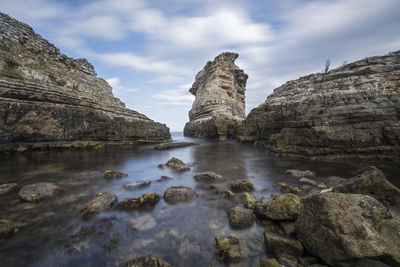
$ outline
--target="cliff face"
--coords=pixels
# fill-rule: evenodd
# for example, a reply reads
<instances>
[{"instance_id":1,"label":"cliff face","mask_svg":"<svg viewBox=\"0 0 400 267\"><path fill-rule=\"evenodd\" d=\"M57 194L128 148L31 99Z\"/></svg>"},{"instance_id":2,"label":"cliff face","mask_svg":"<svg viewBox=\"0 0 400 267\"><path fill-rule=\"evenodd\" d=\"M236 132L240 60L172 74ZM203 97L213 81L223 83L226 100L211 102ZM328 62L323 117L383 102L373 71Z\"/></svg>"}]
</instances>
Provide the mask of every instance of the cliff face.
<instances>
[{"instance_id":1,"label":"cliff face","mask_svg":"<svg viewBox=\"0 0 400 267\"><path fill-rule=\"evenodd\" d=\"M262 105L252 110L240 129L239 140L244 141L254 141L270 145L273 151L279 154L312 158L368 157L373 158L400 158L400 51L383 56L367 58L330 71L326 74L312 74L293 81L288 82L275 90Z\"/></svg>"},{"instance_id":2,"label":"cliff face","mask_svg":"<svg viewBox=\"0 0 400 267\"><path fill-rule=\"evenodd\" d=\"M198 73L190 91L196 97L189 114L190 121L185 125L184 132L185 136L192 136L223 140L236 138L238 129L241 123L245 118L245 87L248 76L233 63L239 55L235 53L225 52L216 57L213 62L208 62L206 66Z\"/></svg>"},{"instance_id":3,"label":"cliff face","mask_svg":"<svg viewBox=\"0 0 400 267\"><path fill-rule=\"evenodd\" d=\"M169 130L165 125L152 121L144 115L126 108L122 102L113 96L111 87L105 80L98 78L93 66L85 59L72 59L60 53L59 49L37 34L27 25L17 21L0 12L0 150L11 149L22 144L26 146L41 144L45 145L76 141L153 141L168 140L170 136Z\"/></svg>"}]
</instances>

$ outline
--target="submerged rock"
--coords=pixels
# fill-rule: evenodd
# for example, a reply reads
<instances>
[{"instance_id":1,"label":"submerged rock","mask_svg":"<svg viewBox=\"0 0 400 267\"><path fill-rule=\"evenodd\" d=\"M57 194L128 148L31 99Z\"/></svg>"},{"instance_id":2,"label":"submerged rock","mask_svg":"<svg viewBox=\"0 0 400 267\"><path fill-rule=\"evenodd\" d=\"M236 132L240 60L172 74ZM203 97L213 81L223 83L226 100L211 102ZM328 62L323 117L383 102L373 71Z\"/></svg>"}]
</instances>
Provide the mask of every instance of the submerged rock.
<instances>
[{"instance_id":1,"label":"submerged rock","mask_svg":"<svg viewBox=\"0 0 400 267\"><path fill-rule=\"evenodd\" d=\"M239 55L235 53L225 52L216 57L211 63L211 61L198 73L190 91L196 97L189 114L190 121L185 125L184 132L185 136L192 136L223 140L236 138L238 129L241 123L245 118L245 87L248 76L233 63Z\"/></svg>"},{"instance_id":2,"label":"submerged rock","mask_svg":"<svg viewBox=\"0 0 400 267\"><path fill-rule=\"evenodd\" d=\"M11 223L0 223L0 245L2 240L2 239L6 239L11 237L19 231L19 227L23 226L22 225L22 224L17 223L13 223L9 222Z\"/></svg>"},{"instance_id":3,"label":"submerged rock","mask_svg":"<svg viewBox=\"0 0 400 267\"><path fill-rule=\"evenodd\" d=\"M7 184L0 184L0 195L8 194L8 193L18 190L20 186L18 184L14 183L9 183Z\"/></svg>"},{"instance_id":4,"label":"submerged rock","mask_svg":"<svg viewBox=\"0 0 400 267\"><path fill-rule=\"evenodd\" d=\"M371 196L387 206L395 207L400 209L400 189L395 186L388 181L382 172L382 171L373 166L369 166L364 169L360 174L347 180L336 186L332 188L333 192L347 193L358 194L366 194Z\"/></svg>"},{"instance_id":5,"label":"submerged rock","mask_svg":"<svg viewBox=\"0 0 400 267\"><path fill-rule=\"evenodd\" d=\"M58 185L54 183L49 183L43 182L45 183L39 183L31 184L23 186L19 192L19 196L24 200L29 201L37 201L54 196L56 194L63 191L63 189Z\"/></svg>"},{"instance_id":6,"label":"submerged rock","mask_svg":"<svg viewBox=\"0 0 400 267\"><path fill-rule=\"evenodd\" d=\"M95 215L97 214L105 211L112 208L116 203L118 200L116 195L108 193L98 193L96 197L86 204L80 211L80 216L84 219L89 219Z\"/></svg>"},{"instance_id":7,"label":"submerged rock","mask_svg":"<svg viewBox=\"0 0 400 267\"><path fill-rule=\"evenodd\" d=\"M275 259L271 258L264 257L259 259L259 263L260 267L284 267L284 266L278 263Z\"/></svg>"},{"instance_id":8,"label":"submerged rock","mask_svg":"<svg viewBox=\"0 0 400 267\"><path fill-rule=\"evenodd\" d=\"M253 195L247 192L243 192L239 195L239 199L244 208L250 209L254 209L255 205L256 199Z\"/></svg>"},{"instance_id":9,"label":"submerged rock","mask_svg":"<svg viewBox=\"0 0 400 267\"><path fill-rule=\"evenodd\" d=\"M299 170L287 170L285 173L298 178L303 177L314 177L315 175L315 173L309 170L303 170L305 171Z\"/></svg>"},{"instance_id":10,"label":"submerged rock","mask_svg":"<svg viewBox=\"0 0 400 267\"><path fill-rule=\"evenodd\" d=\"M318 184L316 181L305 177L301 177L303 178L300 178L299 182L307 184L314 186L317 186Z\"/></svg>"},{"instance_id":11,"label":"submerged rock","mask_svg":"<svg viewBox=\"0 0 400 267\"><path fill-rule=\"evenodd\" d=\"M254 215L253 210L239 207L234 207L230 209L229 209L228 213L229 221L230 225L234 228L240 229L250 227L254 222Z\"/></svg>"},{"instance_id":12,"label":"submerged rock","mask_svg":"<svg viewBox=\"0 0 400 267\"><path fill-rule=\"evenodd\" d=\"M183 202L189 202L194 200L197 199L197 195L195 191L192 189L188 187L184 186L172 186L167 189L164 194L164 198L166 202L170 203Z\"/></svg>"},{"instance_id":13,"label":"submerged rock","mask_svg":"<svg viewBox=\"0 0 400 267\"><path fill-rule=\"evenodd\" d=\"M123 264L122 267L171 267L173 266L164 261L157 258L158 257L148 255L143 257L133 259Z\"/></svg>"},{"instance_id":14,"label":"submerged rock","mask_svg":"<svg viewBox=\"0 0 400 267\"><path fill-rule=\"evenodd\" d=\"M177 171L186 171L190 169L190 167L184 163L184 162L177 158L173 157L165 164L166 166Z\"/></svg>"},{"instance_id":15,"label":"submerged rock","mask_svg":"<svg viewBox=\"0 0 400 267\"><path fill-rule=\"evenodd\" d=\"M296 220L299 213L302 207L302 203L301 199L297 196L293 194L285 194L278 197L274 200L266 203L257 202L255 206L255 212L258 218L263 219L267 219L275 221L292 221Z\"/></svg>"},{"instance_id":16,"label":"submerged rock","mask_svg":"<svg viewBox=\"0 0 400 267\"><path fill-rule=\"evenodd\" d=\"M275 233L264 231L265 244L267 252L273 252L277 257L281 257L283 255L287 255L297 257L301 256L303 254L304 250L302 243L299 240L291 238Z\"/></svg>"},{"instance_id":17,"label":"submerged rock","mask_svg":"<svg viewBox=\"0 0 400 267\"><path fill-rule=\"evenodd\" d=\"M207 183L211 183L220 182L224 180L222 176L213 172L201 172L203 173L198 173L194 175L194 179L197 181Z\"/></svg>"},{"instance_id":18,"label":"submerged rock","mask_svg":"<svg viewBox=\"0 0 400 267\"><path fill-rule=\"evenodd\" d=\"M223 237L225 236L217 236L215 237L216 243L216 254L219 260L222 260L230 262L236 262L248 256L248 250L244 242L233 236Z\"/></svg>"},{"instance_id":19,"label":"submerged rock","mask_svg":"<svg viewBox=\"0 0 400 267\"><path fill-rule=\"evenodd\" d=\"M155 181L158 182L162 182L170 180L174 180L175 178L167 176L161 176L160 178Z\"/></svg>"},{"instance_id":20,"label":"submerged rock","mask_svg":"<svg viewBox=\"0 0 400 267\"><path fill-rule=\"evenodd\" d=\"M171 142L169 143L163 143L159 144L154 147L155 150L166 150L171 149L184 147L191 146L195 146L199 145L199 143L189 142Z\"/></svg>"},{"instance_id":21,"label":"submerged rock","mask_svg":"<svg viewBox=\"0 0 400 267\"><path fill-rule=\"evenodd\" d=\"M137 209L145 209L154 207L157 204L161 197L157 194L153 192L149 192L142 195L137 198L126 198L115 206L115 208L120 210L131 211Z\"/></svg>"},{"instance_id":22,"label":"submerged rock","mask_svg":"<svg viewBox=\"0 0 400 267\"><path fill-rule=\"evenodd\" d=\"M356 262L362 259L368 259L382 262L391 266L395 266L400 265L400 219L399 215L394 215L382 204L375 199L367 195L334 193L322 193L311 195L303 200L304 206L299 215L295 225L295 232L310 254L318 256L329 265L336 266L354 266Z\"/></svg>"},{"instance_id":23,"label":"submerged rock","mask_svg":"<svg viewBox=\"0 0 400 267\"><path fill-rule=\"evenodd\" d=\"M104 178L109 179L116 178L120 178L126 176L128 176L128 174L120 172L121 171L115 170L107 170L104 174Z\"/></svg>"},{"instance_id":24,"label":"submerged rock","mask_svg":"<svg viewBox=\"0 0 400 267\"><path fill-rule=\"evenodd\" d=\"M281 183L278 183L279 188L282 193L289 193L296 194L300 192L301 190L298 188L294 186L289 185L285 183L279 182Z\"/></svg>"},{"instance_id":25,"label":"submerged rock","mask_svg":"<svg viewBox=\"0 0 400 267\"><path fill-rule=\"evenodd\" d=\"M254 185L250 182L244 179L237 179L233 181L232 181L230 185L231 189L235 192L249 192L254 190Z\"/></svg>"},{"instance_id":26,"label":"submerged rock","mask_svg":"<svg viewBox=\"0 0 400 267\"><path fill-rule=\"evenodd\" d=\"M153 228L157 225L157 223L154 218L154 217L149 214L147 214L138 218L132 219L130 221L130 225L131 229L141 231L149 230Z\"/></svg>"},{"instance_id":27,"label":"submerged rock","mask_svg":"<svg viewBox=\"0 0 400 267\"><path fill-rule=\"evenodd\" d=\"M135 190L141 188L147 187L151 185L152 183L152 181L147 180L145 181L140 181L128 184L123 185L123 188L129 190Z\"/></svg>"}]
</instances>

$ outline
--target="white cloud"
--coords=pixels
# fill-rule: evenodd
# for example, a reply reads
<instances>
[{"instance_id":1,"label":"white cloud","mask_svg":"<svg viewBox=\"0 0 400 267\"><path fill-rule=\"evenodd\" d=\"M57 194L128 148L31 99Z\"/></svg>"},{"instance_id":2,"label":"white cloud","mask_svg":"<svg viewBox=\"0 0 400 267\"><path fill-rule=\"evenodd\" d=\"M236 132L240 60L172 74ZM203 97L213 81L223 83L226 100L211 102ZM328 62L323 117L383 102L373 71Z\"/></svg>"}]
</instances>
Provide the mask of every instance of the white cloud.
<instances>
[{"instance_id":1,"label":"white cloud","mask_svg":"<svg viewBox=\"0 0 400 267\"><path fill-rule=\"evenodd\" d=\"M158 106L172 106L170 107L177 106L181 106L190 107L192 104L194 100L194 96L188 93L188 88L186 88L186 84L178 87L179 89L170 90L166 90L161 93L153 94L152 95L152 96L155 100L155 105Z\"/></svg>"},{"instance_id":2,"label":"white cloud","mask_svg":"<svg viewBox=\"0 0 400 267\"><path fill-rule=\"evenodd\" d=\"M107 78L106 80L110 85L113 89L113 93L125 93L129 92L130 93L138 91L138 89L136 88L128 88L122 85L120 79L117 77L110 77L112 78Z\"/></svg>"}]
</instances>

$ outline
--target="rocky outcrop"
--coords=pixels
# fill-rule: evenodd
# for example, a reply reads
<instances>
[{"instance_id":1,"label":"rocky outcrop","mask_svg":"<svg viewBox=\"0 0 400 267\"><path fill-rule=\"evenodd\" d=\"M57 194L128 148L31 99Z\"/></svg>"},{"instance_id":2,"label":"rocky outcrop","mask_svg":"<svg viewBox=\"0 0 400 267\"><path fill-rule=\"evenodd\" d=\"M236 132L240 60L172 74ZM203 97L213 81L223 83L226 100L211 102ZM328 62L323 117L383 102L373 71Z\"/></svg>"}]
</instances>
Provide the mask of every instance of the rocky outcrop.
<instances>
[{"instance_id":1,"label":"rocky outcrop","mask_svg":"<svg viewBox=\"0 0 400 267\"><path fill-rule=\"evenodd\" d=\"M28 201L37 201L52 197L58 193L62 192L63 190L60 186L54 183L46 182L41 182L43 183L39 183L31 184L23 186L19 192L19 195L23 200Z\"/></svg>"},{"instance_id":2,"label":"rocky outcrop","mask_svg":"<svg viewBox=\"0 0 400 267\"><path fill-rule=\"evenodd\" d=\"M80 214L83 219L89 219L96 215L97 214L106 211L110 209L117 203L118 199L116 195L108 193L98 193L95 198L94 198L89 202L80 210Z\"/></svg>"},{"instance_id":3,"label":"rocky outcrop","mask_svg":"<svg viewBox=\"0 0 400 267\"><path fill-rule=\"evenodd\" d=\"M340 158L344 157L381 158L400 158L400 51L385 55L368 58L343 66L325 73L317 73L302 77L294 81L290 81L274 90L264 103L251 111L240 129L239 140L244 141L253 141L269 145L276 154L313 158Z\"/></svg>"},{"instance_id":4,"label":"rocky outcrop","mask_svg":"<svg viewBox=\"0 0 400 267\"><path fill-rule=\"evenodd\" d=\"M236 138L238 129L245 117L245 88L248 75L246 74L233 63L240 56L235 53L225 52L215 57L214 61L209 61L205 67L198 73L190 91L196 97L189 114L190 121L185 125L184 132L186 136L204 137L210 139L216 139L223 140Z\"/></svg>"},{"instance_id":5,"label":"rocky outcrop","mask_svg":"<svg viewBox=\"0 0 400 267\"><path fill-rule=\"evenodd\" d=\"M76 59L70 58L63 54L52 44L34 32L32 28L25 24L15 20L0 12L0 150L17 150L70 146L74 141L79 146L88 145L93 146L97 142L143 142L170 140L169 130L165 125L154 122L144 115L126 108L122 102L113 96L111 87L105 80L98 78L93 66L85 59Z\"/></svg>"}]
</instances>

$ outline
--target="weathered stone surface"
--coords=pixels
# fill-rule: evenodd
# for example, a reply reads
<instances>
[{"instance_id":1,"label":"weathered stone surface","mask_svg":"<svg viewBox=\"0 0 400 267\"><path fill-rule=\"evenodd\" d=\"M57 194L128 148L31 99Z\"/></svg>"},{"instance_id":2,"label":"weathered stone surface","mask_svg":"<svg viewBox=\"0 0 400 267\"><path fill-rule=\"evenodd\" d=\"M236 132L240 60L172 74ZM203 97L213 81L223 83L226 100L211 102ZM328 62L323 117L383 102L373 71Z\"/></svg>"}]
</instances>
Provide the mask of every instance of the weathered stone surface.
<instances>
[{"instance_id":1,"label":"weathered stone surface","mask_svg":"<svg viewBox=\"0 0 400 267\"><path fill-rule=\"evenodd\" d=\"M14 183L10 183L6 184L0 184L0 195L2 195L18 190L20 186L18 184Z\"/></svg>"},{"instance_id":2,"label":"weathered stone surface","mask_svg":"<svg viewBox=\"0 0 400 267\"><path fill-rule=\"evenodd\" d=\"M274 90L264 103L250 112L240 129L239 139L243 141L254 141L271 145L272 150L277 154L318 159L325 158L359 157L366 158L400 158L400 124L399 120L400 108L400 51L381 56L372 57L351 63L330 71L326 74L318 73L302 77L297 80L290 81Z\"/></svg>"},{"instance_id":3,"label":"weathered stone surface","mask_svg":"<svg viewBox=\"0 0 400 267\"><path fill-rule=\"evenodd\" d=\"M19 192L19 196L24 200L29 201L37 201L42 200L46 198L51 197L58 193L63 191L63 189L58 185L54 183L34 183L36 184L31 184L23 186Z\"/></svg>"},{"instance_id":4,"label":"weathered stone surface","mask_svg":"<svg viewBox=\"0 0 400 267\"><path fill-rule=\"evenodd\" d=\"M190 121L185 125L184 132L185 136L192 136L223 140L236 138L238 129L245 117L245 87L248 76L233 63L239 55L235 53L225 52L215 57L214 61L209 61L205 67L198 73L190 91L196 97L189 114Z\"/></svg>"},{"instance_id":5,"label":"weathered stone surface","mask_svg":"<svg viewBox=\"0 0 400 267\"><path fill-rule=\"evenodd\" d=\"M194 175L194 179L197 181L207 183L211 183L220 182L224 180L222 176L213 172L201 172L203 173L198 173Z\"/></svg>"},{"instance_id":6,"label":"weathered stone surface","mask_svg":"<svg viewBox=\"0 0 400 267\"><path fill-rule=\"evenodd\" d=\"M157 194L153 192L149 192L142 195L137 198L126 198L115 206L115 208L121 210L130 211L138 209L145 209L152 208L157 204L161 197Z\"/></svg>"},{"instance_id":7,"label":"weathered stone surface","mask_svg":"<svg viewBox=\"0 0 400 267\"><path fill-rule=\"evenodd\" d=\"M237 192L250 192L254 190L254 185L250 182L244 179L235 179L235 180L231 182L230 186L232 190L232 191Z\"/></svg>"},{"instance_id":8,"label":"weathered stone surface","mask_svg":"<svg viewBox=\"0 0 400 267\"><path fill-rule=\"evenodd\" d=\"M153 228L157 225L157 223L154 218L154 217L149 214L147 214L138 218L132 219L130 221L130 225L131 229L141 231L149 230Z\"/></svg>"},{"instance_id":9,"label":"weathered stone surface","mask_svg":"<svg viewBox=\"0 0 400 267\"><path fill-rule=\"evenodd\" d=\"M347 193L358 194L366 194L371 196L387 206L395 207L400 209L400 189L395 186L388 181L382 171L373 166L369 166L364 169L360 174L347 180L340 184L332 188L333 192Z\"/></svg>"},{"instance_id":10,"label":"weathered stone surface","mask_svg":"<svg viewBox=\"0 0 400 267\"><path fill-rule=\"evenodd\" d=\"M146 180L144 181L140 181L128 184L123 185L123 188L127 190L134 190L147 187L151 185L152 183L152 181Z\"/></svg>"},{"instance_id":11,"label":"weathered stone surface","mask_svg":"<svg viewBox=\"0 0 400 267\"><path fill-rule=\"evenodd\" d=\"M159 144L154 147L155 150L166 150L171 149L184 147L191 146L195 146L199 145L199 143L189 142L171 142L169 143L163 143Z\"/></svg>"},{"instance_id":12,"label":"weathered stone surface","mask_svg":"<svg viewBox=\"0 0 400 267\"><path fill-rule=\"evenodd\" d=\"M80 214L83 219L89 219L95 215L99 213L103 212L113 207L114 205L118 200L116 195L108 193L98 193L96 197L89 202L80 210Z\"/></svg>"},{"instance_id":13,"label":"weathered stone surface","mask_svg":"<svg viewBox=\"0 0 400 267\"><path fill-rule=\"evenodd\" d=\"M289 193L296 194L300 192L301 190L298 188L294 186L290 185L289 185L285 183L279 182L281 183L278 183L279 188L282 193Z\"/></svg>"},{"instance_id":14,"label":"weathered stone surface","mask_svg":"<svg viewBox=\"0 0 400 267\"><path fill-rule=\"evenodd\" d=\"M171 267L173 266L164 261L157 258L158 257L148 255L143 257L133 259L124 263L123 267Z\"/></svg>"},{"instance_id":15,"label":"weathered stone surface","mask_svg":"<svg viewBox=\"0 0 400 267\"><path fill-rule=\"evenodd\" d=\"M386 207L375 199L367 195L334 193L323 193L321 194L314 194L308 197L303 200L304 206L299 215L295 225L295 232L304 245L306 249L310 254L318 256L329 265L334 266L355 266L354 264L361 259L369 259L382 262L392 266L400 265L400 220L399 215L392 215Z\"/></svg>"},{"instance_id":16,"label":"weathered stone surface","mask_svg":"<svg viewBox=\"0 0 400 267\"><path fill-rule=\"evenodd\" d=\"M228 213L229 221L230 225L234 228L241 229L249 227L253 225L254 221L254 215L253 210L239 207L234 207L230 209L229 209Z\"/></svg>"},{"instance_id":17,"label":"weathered stone surface","mask_svg":"<svg viewBox=\"0 0 400 267\"><path fill-rule=\"evenodd\" d=\"M278 197L274 200L269 202L263 203L257 202L255 206L255 212L258 218L263 219L267 219L275 221L292 221L296 220L299 213L302 207L302 203L301 199L297 196L293 194L285 194Z\"/></svg>"},{"instance_id":18,"label":"weathered stone surface","mask_svg":"<svg viewBox=\"0 0 400 267\"><path fill-rule=\"evenodd\" d=\"M197 199L197 195L195 191L192 189L188 187L184 186L172 186L167 189L164 193L164 197L165 201L169 203L184 202L189 202L194 200Z\"/></svg>"},{"instance_id":19,"label":"weathered stone surface","mask_svg":"<svg viewBox=\"0 0 400 267\"><path fill-rule=\"evenodd\" d=\"M316 181L305 177L301 177L303 178L300 178L299 182L315 186L319 185L318 184Z\"/></svg>"},{"instance_id":20,"label":"weathered stone surface","mask_svg":"<svg viewBox=\"0 0 400 267\"><path fill-rule=\"evenodd\" d=\"M259 259L259 263L260 267L283 267L283 265L279 264L275 259L271 258L264 257Z\"/></svg>"},{"instance_id":21,"label":"weathered stone surface","mask_svg":"<svg viewBox=\"0 0 400 267\"><path fill-rule=\"evenodd\" d=\"M270 252L272 252L277 256L283 255L300 256L303 254L304 250L302 243L299 240L286 237L282 235L270 232L265 231L264 234L266 250Z\"/></svg>"},{"instance_id":22,"label":"weathered stone surface","mask_svg":"<svg viewBox=\"0 0 400 267\"><path fill-rule=\"evenodd\" d=\"M256 199L253 195L247 192L243 192L239 195L239 199L241 203L243 206L244 207L248 209L254 209L255 205Z\"/></svg>"},{"instance_id":23,"label":"weathered stone surface","mask_svg":"<svg viewBox=\"0 0 400 267\"><path fill-rule=\"evenodd\" d=\"M230 262L240 261L241 259L246 258L248 254L248 250L244 242L233 236L223 237L225 236L217 236L215 237L216 243L216 254L218 258L218 259Z\"/></svg>"},{"instance_id":24,"label":"weathered stone surface","mask_svg":"<svg viewBox=\"0 0 400 267\"><path fill-rule=\"evenodd\" d=\"M36 33L27 25L11 18L5 14L0 13L0 150L23 151L29 149L47 149L55 147L67 147L71 145L84 146L93 146L92 141L99 142L134 142L165 141L170 139L169 129L165 125L152 121L144 115L126 108L122 102L113 96L111 87L104 79L98 78L93 66L85 59L74 59L60 53L59 49Z\"/></svg>"},{"instance_id":25,"label":"weathered stone surface","mask_svg":"<svg viewBox=\"0 0 400 267\"><path fill-rule=\"evenodd\" d=\"M292 176L300 178L301 177L314 177L315 175L315 173L309 170L288 170L287 169L286 174L288 174Z\"/></svg>"},{"instance_id":26,"label":"weathered stone surface","mask_svg":"<svg viewBox=\"0 0 400 267\"><path fill-rule=\"evenodd\" d=\"M123 173L117 170L107 170L104 174L104 178L109 179L115 178L119 178L129 175L124 173Z\"/></svg>"},{"instance_id":27,"label":"weathered stone surface","mask_svg":"<svg viewBox=\"0 0 400 267\"><path fill-rule=\"evenodd\" d=\"M164 165L174 170L179 171L186 171L190 169L190 167L184 163L184 162L177 158L173 157Z\"/></svg>"}]
</instances>

